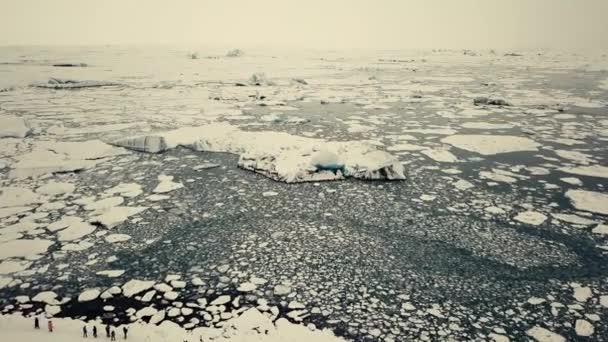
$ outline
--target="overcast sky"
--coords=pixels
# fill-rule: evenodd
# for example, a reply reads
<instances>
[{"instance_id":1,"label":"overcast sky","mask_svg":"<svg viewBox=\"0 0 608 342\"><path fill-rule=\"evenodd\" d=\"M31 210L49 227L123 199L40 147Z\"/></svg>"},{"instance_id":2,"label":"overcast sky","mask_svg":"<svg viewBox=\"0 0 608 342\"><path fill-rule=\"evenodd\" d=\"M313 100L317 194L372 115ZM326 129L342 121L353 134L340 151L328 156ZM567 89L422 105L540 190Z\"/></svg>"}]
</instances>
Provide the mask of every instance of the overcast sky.
<instances>
[{"instance_id":1,"label":"overcast sky","mask_svg":"<svg viewBox=\"0 0 608 342\"><path fill-rule=\"evenodd\" d=\"M264 45L321 48L589 48L608 49L608 0L257 0L0 0L0 45L58 44L69 45L94 44L168 43L173 44L197 43L215 45L247 46Z\"/></svg>"}]
</instances>

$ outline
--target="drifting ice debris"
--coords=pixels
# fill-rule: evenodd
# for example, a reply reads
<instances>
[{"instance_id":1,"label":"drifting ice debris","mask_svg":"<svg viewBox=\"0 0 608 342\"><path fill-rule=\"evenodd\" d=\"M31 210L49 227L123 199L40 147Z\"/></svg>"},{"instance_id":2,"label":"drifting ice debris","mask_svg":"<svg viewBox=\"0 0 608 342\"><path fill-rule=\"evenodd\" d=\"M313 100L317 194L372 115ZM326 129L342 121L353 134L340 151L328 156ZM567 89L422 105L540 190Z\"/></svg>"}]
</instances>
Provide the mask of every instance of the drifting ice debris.
<instances>
[{"instance_id":1,"label":"drifting ice debris","mask_svg":"<svg viewBox=\"0 0 608 342\"><path fill-rule=\"evenodd\" d=\"M21 118L16 117L12 116L0 116L0 138L24 138L30 133L31 129L26 121Z\"/></svg>"},{"instance_id":2,"label":"drifting ice debris","mask_svg":"<svg viewBox=\"0 0 608 342\"><path fill-rule=\"evenodd\" d=\"M105 81L83 80L67 79L55 78L51 78L46 82L35 82L30 85L36 87L58 89L70 89L90 87L115 86L120 85L120 83Z\"/></svg>"},{"instance_id":3,"label":"drifting ice debris","mask_svg":"<svg viewBox=\"0 0 608 342\"><path fill-rule=\"evenodd\" d=\"M227 52L226 57L240 57L244 55L244 51L243 51L239 49L234 49Z\"/></svg>"},{"instance_id":4,"label":"drifting ice debris","mask_svg":"<svg viewBox=\"0 0 608 342\"><path fill-rule=\"evenodd\" d=\"M301 78L292 78L292 80L295 84L296 83L304 85L308 85L308 82L305 80Z\"/></svg>"},{"instance_id":5,"label":"drifting ice debris","mask_svg":"<svg viewBox=\"0 0 608 342\"><path fill-rule=\"evenodd\" d=\"M478 97L473 100L475 106L484 105L505 106L510 106L512 105L502 99L495 99L484 97Z\"/></svg>"},{"instance_id":6,"label":"drifting ice debris","mask_svg":"<svg viewBox=\"0 0 608 342\"><path fill-rule=\"evenodd\" d=\"M141 151L157 153L181 146L198 151L225 152L240 155L238 167L262 174L272 179L289 183L296 182L335 180L351 177L363 179L396 180L405 180L404 168L397 158L386 152L378 151L373 145L358 141L334 142L275 132L246 132L228 124L221 123L197 127L189 127L154 135L116 140L112 144Z\"/></svg>"}]
</instances>

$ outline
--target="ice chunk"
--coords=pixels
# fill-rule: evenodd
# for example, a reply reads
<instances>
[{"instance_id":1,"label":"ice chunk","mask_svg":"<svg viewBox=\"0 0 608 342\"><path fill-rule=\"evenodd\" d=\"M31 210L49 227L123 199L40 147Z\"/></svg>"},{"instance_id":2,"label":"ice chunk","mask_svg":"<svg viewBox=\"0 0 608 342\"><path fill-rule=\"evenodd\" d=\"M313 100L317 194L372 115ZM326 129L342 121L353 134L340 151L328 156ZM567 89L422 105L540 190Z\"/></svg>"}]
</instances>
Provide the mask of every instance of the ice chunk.
<instances>
[{"instance_id":1,"label":"ice chunk","mask_svg":"<svg viewBox=\"0 0 608 342\"><path fill-rule=\"evenodd\" d=\"M106 242L113 243L122 242L127 241L131 239L131 236L124 234L112 234L105 236L105 238Z\"/></svg>"},{"instance_id":2,"label":"ice chunk","mask_svg":"<svg viewBox=\"0 0 608 342\"><path fill-rule=\"evenodd\" d=\"M5 138L9 137L14 138L24 138L30 133L31 129L26 121L21 118L10 116L0 115L0 138Z\"/></svg>"},{"instance_id":3,"label":"ice chunk","mask_svg":"<svg viewBox=\"0 0 608 342\"><path fill-rule=\"evenodd\" d=\"M442 142L464 150L478 153L484 155L490 155L521 151L537 151L537 149L541 145L530 139L521 137L503 135L452 135L441 140Z\"/></svg>"},{"instance_id":4,"label":"ice chunk","mask_svg":"<svg viewBox=\"0 0 608 342\"><path fill-rule=\"evenodd\" d=\"M136 183L121 183L116 186L103 192L109 195L119 194L123 197L132 198L136 197L143 193L142 187Z\"/></svg>"},{"instance_id":5,"label":"ice chunk","mask_svg":"<svg viewBox=\"0 0 608 342\"><path fill-rule=\"evenodd\" d=\"M504 106L512 106L508 102L502 99L491 98L483 97L478 97L473 100L475 106L483 105Z\"/></svg>"},{"instance_id":6,"label":"ice chunk","mask_svg":"<svg viewBox=\"0 0 608 342\"><path fill-rule=\"evenodd\" d=\"M594 326L589 322L585 320L579 319L575 321L575 330L578 336L583 336L587 337L593 335L594 331Z\"/></svg>"},{"instance_id":7,"label":"ice chunk","mask_svg":"<svg viewBox=\"0 0 608 342\"><path fill-rule=\"evenodd\" d=\"M570 199L571 203L576 209L596 213L608 215L608 194L590 191L580 190L568 190L565 195L566 197Z\"/></svg>"},{"instance_id":8,"label":"ice chunk","mask_svg":"<svg viewBox=\"0 0 608 342\"><path fill-rule=\"evenodd\" d=\"M10 274L13 273L22 271L30 267L31 263L32 262L24 261L16 261L8 260L0 263L0 275Z\"/></svg>"},{"instance_id":9,"label":"ice chunk","mask_svg":"<svg viewBox=\"0 0 608 342\"><path fill-rule=\"evenodd\" d=\"M164 137L160 136L151 135L147 136L129 137L114 141L111 143L117 146L121 146L132 150L149 153L158 153L166 151L169 147L166 142Z\"/></svg>"}]
</instances>

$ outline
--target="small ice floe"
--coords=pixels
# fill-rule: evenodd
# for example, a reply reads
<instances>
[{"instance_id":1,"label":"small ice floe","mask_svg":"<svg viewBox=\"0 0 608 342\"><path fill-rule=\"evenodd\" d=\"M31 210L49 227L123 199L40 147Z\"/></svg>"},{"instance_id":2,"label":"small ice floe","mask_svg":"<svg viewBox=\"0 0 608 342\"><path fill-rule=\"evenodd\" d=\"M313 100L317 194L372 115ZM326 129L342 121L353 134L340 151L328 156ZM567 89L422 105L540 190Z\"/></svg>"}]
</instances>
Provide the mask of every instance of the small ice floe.
<instances>
[{"instance_id":1,"label":"small ice floe","mask_svg":"<svg viewBox=\"0 0 608 342\"><path fill-rule=\"evenodd\" d=\"M131 239L131 236L130 236L126 234L109 234L104 237L105 241L109 243L114 243L123 242L127 241Z\"/></svg>"},{"instance_id":2,"label":"small ice floe","mask_svg":"<svg viewBox=\"0 0 608 342\"><path fill-rule=\"evenodd\" d=\"M439 162L450 163L454 163L459 161L458 158L447 149L438 148L436 149L430 149L421 151L422 154L434 160Z\"/></svg>"},{"instance_id":3,"label":"small ice floe","mask_svg":"<svg viewBox=\"0 0 608 342\"><path fill-rule=\"evenodd\" d=\"M97 289L87 289L80 293L78 297L78 302L87 302L92 301L96 299L100 296L101 292Z\"/></svg>"},{"instance_id":4,"label":"small ice floe","mask_svg":"<svg viewBox=\"0 0 608 342\"><path fill-rule=\"evenodd\" d=\"M511 106L511 104L506 101L502 99L483 97L478 97L473 100L474 105L477 106L483 105L500 106Z\"/></svg>"},{"instance_id":5,"label":"small ice floe","mask_svg":"<svg viewBox=\"0 0 608 342\"><path fill-rule=\"evenodd\" d=\"M526 335L530 336L535 340L539 342L564 342L568 341L562 336L539 326L536 326L526 331Z\"/></svg>"},{"instance_id":6,"label":"small ice floe","mask_svg":"<svg viewBox=\"0 0 608 342\"><path fill-rule=\"evenodd\" d=\"M108 229L113 228L127 220L130 217L138 214L146 210L148 207L137 207L117 206L113 206L104 210L99 214L90 217L88 221L94 224L100 224Z\"/></svg>"},{"instance_id":7,"label":"small ice floe","mask_svg":"<svg viewBox=\"0 0 608 342\"><path fill-rule=\"evenodd\" d=\"M504 170L496 169L492 169L492 171L480 171L479 174L480 178L490 180L496 182L507 183L511 184L512 183L516 183L521 176Z\"/></svg>"},{"instance_id":8,"label":"small ice floe","mask_svg":"<svg viewBox=\"0 0 608 342\"><path fill-rule=\"evenodd\" d=\"M589 212L601 214L608 215L608 194L597 192L582 190L568 190L565 195L569 199L571 203L576 209Z\"/></svg>"},{"instance_id":9,"label":"small ice floe","mask_svg":"<svg viewBox=\"0 0 608 342\"><path fill-rule=\"evenodd\" d=\"M81 80L69 79L55 78L51 78L45 82L35 82L30 85L36 87L44 88L61 89L71 89L91 87L116 86L122 85L120 83L107 81Z\"/></svg>"},{"instance_id":10,"label":"small ice floe","mask_svg":"<svg viewBox=\"0 0 608 342\"><path fill-rule=\"evenodd\" d=\"M461 123L461 127L471 129L488 129L492 130L497 129L495 130L504 129L509 129L514 127L514 125L510 124L499 124L483 122L467 122L462 124Z\"/></svg>"},{"instance_id":11,"label":"small ice floe","mask_svg":"<svg viewBox=\"0 0 608 342\"><path fill-rule=\"evenodd\" d=\"M537 151L540 145L531 139L520 137L504 135L454 135L444 138L440 141L461 149L485 155L492 155L504 153L523 151Z\"/></svg>"},{"instance_id":12,"label":"small ice floe","mask_svg":"<svg viewBox=\"0 0 608 342\"><path fill-rule=\"evenodd\" d=\"M591 156L587 154L576 151L566 150L555 150L554 152L560 157L566 159L567 159L579 164L587 165L594 162Z\"/></svg>"},{"instance_id":13,"label":"small ice floe","mask_svg":"<svg viewBox=\"0 0 608 342\"><path fill-rule=\"evenodd\" d=\"M464 191L469 189L474 188L474 184L462 179L459 179L459 180L453 183L453 184L456 189Z\"/></svg>"},{"instance_id":14,"label":"small ice floe","mask_svg":"<svg viewBox=\"0 0 608 342\"><path fill-rule=\"evenodd\" d=\"M558 170L567 173L581 176L585 176L601 178L608 178L608 167L599 165L593 165L589 166L567 167L563 167Z\"/></svg>"},{"instance_id":15,"label":"small ice floe","mask_svg":"<svg viewBox=\"0 0 608 342\"><path fill-rule=\"evenodd\" d=\"M583 217L577 215L567 214L552 213L551 216L556 219L560 221L578 225L589 226L591 226L598 223L599 222Z\"/></svg>"},{"instance_id":16,"label":"small ice floe","mask_svg":"<svg viewBox=\"0 0 608 342\"><path fill-rule=\"evenodd\" d=\"M41 254L45 253L48 249L54 242L52 241L41 239L16 239L0 243L0 260L17 257L24 258L30 258L35 256Z\"/></svg>"},{"instance_id":17,"label":"small ice floe","mask_svg":"<svg viewBox=\"0 0 608 342\"><path fill-rule=\"evenodd\" d=\"M0 208L29 206L27 205L37 204L41 203L45 201L45 197L30 190L30 189L18 187L5 187L0 189Z\"/></svg>"},{"instance_id":18,"label":"small ice floe","mask_svg":"<svg viewBox=\"0 0 608 342\"><path fill-rule=\"evenodd\" d=\"M571 283L571 286L573 286L573 298L577 301L583 303L587 302L593 295L591 288L587 287L583 287L579 284Z\"/></svg>"},{"instance_id":19,"label":"small ice floe","mask_svg":"<svg viewBox=\"0 0 608 342\"><path fill-rule=\"evenodd\" d=\"M155 193L165 193L173 191L184 187L185 186L181 183L173 182L173 176L169 176L160 174L158 177L159 183L155 189L152 191Z\"/></svg>"},{"instance_id":20,"label":"small ice floe","mask_svg":"<svg viewBox=\"0 0 608 342\"><path fill-rule=\"evenodd\" d=\"M23 261L5 260L7 261L0 262L0 275L13 274L11 273L19 272L25 270L30 267L32 263L27 261Z\"/></svg>"},{"instance_id":21,"label":"small ice floe","mask_svg":"<svg viewBox=\"0 0 608 342\"><path fill-rule=\"evenodd\" d=\"M579 178L573 177L564 177L559 179L561 180L561 181L572 185L581 186L583 185L583 183Z\"/></svg>"},{"instance_id":22,"label":"small ice floe","mask_svg":"<svg viewBox=\"0 0 608 342\"><path fill-rule=\"evenodd\" d=\"M263 192L262 195L264 197L270 197L277 196L278 194L277 192L269 191L265 191L267 192Z\"/></svg>"},{"instance_id":23,"label":"small ice floe","mask_svg":"<svg viewBox=\"0 0 608 342\"><path fill-rule=\"evenodd\" d=\"M123 197L132 198L136 197L143 193L142 187L136 183L121 183L116 186L104 191L105 194L111 195L118 194Z\"/></svg>"},{"instance_id":24,"label":"small ice floe","mask_svg":"<svg viewBox=\"0 0 608 342\"><path fill-rule=\"evenodd\" d=\"M72 224L66 228L58 232L57 236L59 241L71 241L81 239L81 238L94 232L96 228L95 226L90 224L86 222L78 222Z\"/></svg>"},{"instance_id":25,"label":"small ice floe","mask_svg":"<svg viewBox=\"0 0 608 342\"><path fill-rule=\"evenodd\" d=\"M541 224L545 222L547 220L547 216L539 212L533 211L527 211L519 213L514 217L516 221L527 224L536 226Z\"/></svg>"},{"instance_id":26,"label":"small ice floe","mask_svg":"<svg viewBox=\"0 0 608 342\"><path fill-rule=\"evenodd\" d=\"M104 276L111 278L115 278L121 276L126 271L122 270L103 270L105 271L100 271L95 274L99 275Z\"/></svg>"},{"instance_id":27,"label":"small ice floe","mask_svg":"<svg viewBox=\"0 0 608 342\"><path fill-rule=\"evenodd\" d=\"M600 224L598 225L592 229L592 233L603 235L608 235L608 224Z\"/></svg>"},{"instance_id":28,"label":"small ice floe","mask_svg":"<svg viewBox=\"0 0 608 342\"><path fill-rule=\"evenodd\" d=\"M107 158L113 157L127 153L128 151L104 143L98 140L92 140L80 142L55 142L41 141L35 143L31 152L16 157L16 162L11 165L10 178L22 178L35 177L50 173L78 171L90 168Z\"/></svg>"},{"instance_id":29,"label":"small ice floe","mask_svg":"<svg viewBox=\"0 0 608 342\"><path fill-rule=\"evenodd\" d=\"M198 171L207 169L216 168L220 166L220 164L210 163L202 163L204 164L200 164L193 167L191 168L195 171Z\"/></svg>"},{"instance_id":30,"label":"small ice floe","mask_svg":"<svg viewBox=\"0 0 608 342\"><path fill-rule=\"evenodd\" d=\"M27 121L21 118L10 116L2 115L0 118L0 138L24 138L30 134L31 129Z\"/></svg>"},{"instance_id":31,"label":"small ice floe","mask_svg":"<svg viewBox=\"0 0 608 342\"><path fill-rule=\"evenodd\" d=\"M155 283L154 281L145 281L133 279L125 283L122 287L122 292L125 297L131 297L136 294L140 293L153 287Z\"/></svg>"},{"instance_id":32,"label":"small ice floe","mask_svg":"<svg viewBox=\"0 0 608 342\"><path fill-rule=\"evenodd\" d=\"M36 189L36 192L45 195L55 196L73 193L75 190L75 185L71 183L51 181L46 184L41 186Z\"/></svg>"},{"instance_id":33,"label":"small ice floe","mask_svg":"<svg viewBox=\"0 0 608 342\"><path fill-rule=\"evenodd\" d=\"M581 319L577 319L575 323L575 331L578 336L582 336L586 337L590 336L594 334L594 327L591 323L586 320Z\"/></svg>"}]
</instances>

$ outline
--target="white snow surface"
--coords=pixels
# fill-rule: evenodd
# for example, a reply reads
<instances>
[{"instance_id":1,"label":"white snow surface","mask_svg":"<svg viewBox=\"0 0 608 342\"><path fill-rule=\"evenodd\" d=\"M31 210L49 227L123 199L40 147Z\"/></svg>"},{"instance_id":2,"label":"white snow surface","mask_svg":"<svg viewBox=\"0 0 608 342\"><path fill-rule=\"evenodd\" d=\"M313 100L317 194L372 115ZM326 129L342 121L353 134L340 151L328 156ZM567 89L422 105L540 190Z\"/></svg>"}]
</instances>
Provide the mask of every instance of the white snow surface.
<instances>
[{"instance_id":1,"label":"white snow surface","mask_svg":"<svg viewBox=\"0 0 608 342\"><path fill-rule=\"evenodd\" d=\"M182 128L159 134L115 140L113 144L134 150L155 153L182 146L199 151L226 152L240 155L238 165L242 168L262 174L272 179L289 183L310 181L335 180L350 177L365 179L376 179L399 180L405 179L404 168L398 159L386 152L379 151L372 144L356 141L336 142L297 136L280 132L248 132L231 125L223 123L215 123L203 126ZM328 170L317 162L322 159L325 165L329 156L339 158L335 161L336 169Z\"/></svg>"}]
</instances>

